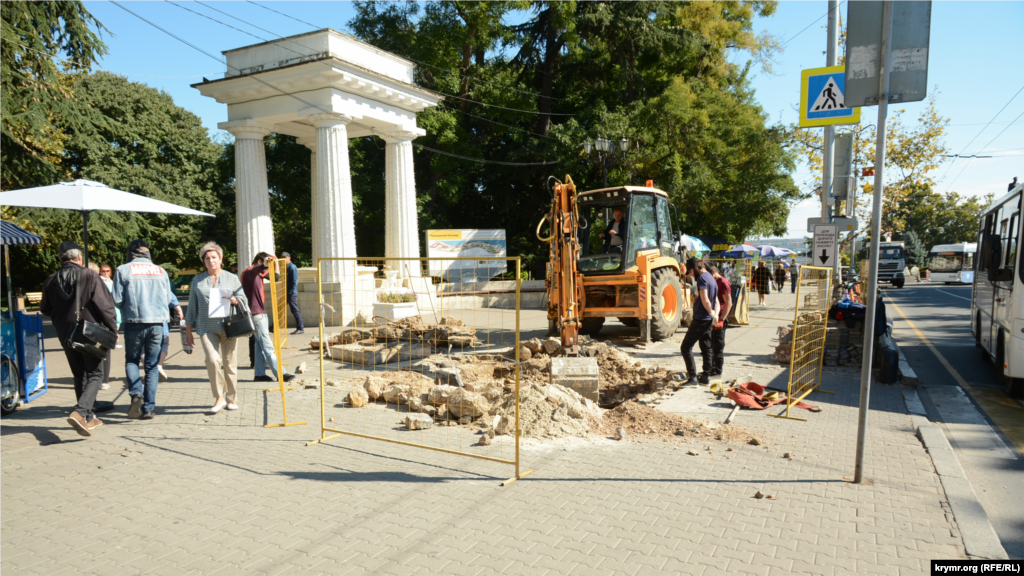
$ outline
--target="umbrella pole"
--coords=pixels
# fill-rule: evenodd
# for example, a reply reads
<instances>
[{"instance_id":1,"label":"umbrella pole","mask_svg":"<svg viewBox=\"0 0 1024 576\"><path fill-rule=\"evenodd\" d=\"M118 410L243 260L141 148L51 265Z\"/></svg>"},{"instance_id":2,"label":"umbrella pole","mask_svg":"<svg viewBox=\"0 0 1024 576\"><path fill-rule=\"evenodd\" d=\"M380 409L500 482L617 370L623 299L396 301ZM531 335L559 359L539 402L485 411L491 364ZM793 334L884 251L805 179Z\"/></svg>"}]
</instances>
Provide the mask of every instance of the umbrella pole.
<instances>
[{"instance_id":1,"label":"umbrella pole","mask_svg":"<svg viewBox=\"0 0 1024 576\"><path fill-rule=\"evenodd\" d=\"M84 266L88 268L89 260L89 246L88 223L88 219L89 211L83 209L82 214L83 219L84 259Z\"/></svg>"},{"instance_id":2,"label":"umbrella pole","mask_svg":"<svg viewBox=\"0 0 1024 576\"><path fill-rule=\"evenodd\" d=\"M13 305L9 254L9 247L4 244L4 267L6 272L8 304L8 312L12 320L14 317L14 309Z\"/></svg>"}]
</instances>

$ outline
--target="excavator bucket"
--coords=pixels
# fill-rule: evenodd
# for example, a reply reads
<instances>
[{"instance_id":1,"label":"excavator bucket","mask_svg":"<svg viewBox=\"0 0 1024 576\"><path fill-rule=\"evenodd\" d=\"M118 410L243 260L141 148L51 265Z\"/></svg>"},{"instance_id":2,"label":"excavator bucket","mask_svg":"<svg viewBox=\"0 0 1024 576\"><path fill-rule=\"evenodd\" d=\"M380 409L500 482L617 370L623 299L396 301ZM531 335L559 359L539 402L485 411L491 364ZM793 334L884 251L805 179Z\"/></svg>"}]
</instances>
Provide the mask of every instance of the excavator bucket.
<instances>
[{"instance_id":1,"label":"excavator bucket","mask_svg":"<svg viewBox=\"0 0 1024 576\"><path fill-rule=\"evenodd\" d=\"M561 385L574 390L582 396L591 400L595 403L599 402L599 369L597 359L588 357L554 357L551 364L551 383Z\"/></svg>"}]
</instances>

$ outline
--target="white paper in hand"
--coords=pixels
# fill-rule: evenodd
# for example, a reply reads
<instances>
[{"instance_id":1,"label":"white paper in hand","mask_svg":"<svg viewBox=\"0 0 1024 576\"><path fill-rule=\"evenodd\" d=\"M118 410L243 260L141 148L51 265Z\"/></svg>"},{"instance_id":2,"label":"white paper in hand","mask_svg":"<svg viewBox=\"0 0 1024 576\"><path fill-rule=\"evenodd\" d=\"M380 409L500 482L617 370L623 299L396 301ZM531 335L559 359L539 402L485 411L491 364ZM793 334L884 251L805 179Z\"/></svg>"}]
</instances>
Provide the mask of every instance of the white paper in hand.
<instances>
[{"instance_id":1,"label":"white paper in hand","mask_svg":"<svg viewBox=\"0 0 1024 576\"><path fill-rule=\"evenodd\" d=\"M208 310L208 318L224 318L229 315L230 307L230 293L217 288L211 288L210 293L210 300Z\"/></svg>"}]
</instances>

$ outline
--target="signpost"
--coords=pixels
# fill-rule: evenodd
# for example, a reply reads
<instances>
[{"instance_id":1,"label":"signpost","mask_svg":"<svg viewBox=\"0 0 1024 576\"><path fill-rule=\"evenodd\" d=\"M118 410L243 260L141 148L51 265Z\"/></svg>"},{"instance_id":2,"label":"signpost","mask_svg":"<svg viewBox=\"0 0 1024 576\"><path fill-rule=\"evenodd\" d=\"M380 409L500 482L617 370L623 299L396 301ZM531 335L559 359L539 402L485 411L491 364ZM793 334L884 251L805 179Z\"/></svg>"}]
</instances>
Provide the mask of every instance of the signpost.
<instances>
[{"instance_id":1,"label":"signpost","mask_svg":"<svg viewBox=\"0 0 1024 576\"><path fill-rule=\"evenodd\" d=\"M832 224L820 224L814 226L813 247L811 255L813 265L827 268L834 267L836 263L837 253L838 229L836 225Z\"/></svg>"},{"instance_id":2,"label":"signpost","mask_svg":"<svg viewBox=\"0 0 1024 576\"><path fill-rule=\"evenodd\" d=\"M848 124L856 124L860 122L860 109L848 106L845 96L845 65L803 70L801 82L800 127L815 127Z\"/></svg>"},{"instance_id":3,"label":"signpost","mask_svg":"<svg viewBox=\"0 0 1024 576\"><path fill-rule=\"evenodd\" d=\"M854 483L863 483L866 439L878 288L877 277L884 182L887 107L890 101L906 102L923 100L926 96L927 80L927 60L931 7L930 0L917 2L885 0L848 2L847 37L849 64L846 77L847 101L854 106L878 105L875 168L871 228L871 242L866 299L866 311Z\"/></svg>"}]
</instances>

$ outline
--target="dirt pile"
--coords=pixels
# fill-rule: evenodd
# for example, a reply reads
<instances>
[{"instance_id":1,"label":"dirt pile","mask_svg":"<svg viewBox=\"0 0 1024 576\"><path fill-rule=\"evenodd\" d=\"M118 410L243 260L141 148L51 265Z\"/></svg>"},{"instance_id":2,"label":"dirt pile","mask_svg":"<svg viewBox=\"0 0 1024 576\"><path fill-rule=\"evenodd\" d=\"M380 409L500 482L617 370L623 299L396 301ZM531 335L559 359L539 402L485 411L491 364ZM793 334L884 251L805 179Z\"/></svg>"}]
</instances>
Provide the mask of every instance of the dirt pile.
<instances>
[{"instance_id":1,"label":"dirt pile","mask_svg":"<svg viewBox=\"0 0 1024 576\"><path fill-rule=\"evenodd\" d=\"M548 439L571 437L585 438L591 435L591 422L601 418L601 410L595 403L582 397L573 390L557 385L529 386L520 391L520 428L523 438ZM505 417L512 422L512 433L514 433L515 403L515 395L507 394L491 410L490 417Z\"/></svg>"},{"instance_id":2,"label":"dirt pile","mask_svg":"<svg viewBox=\"0 0 1024 576\"><path fill-rule=\"evenodd\" d=\"M697 419L665 412L633 402L627 402L614 409L606 411L602 419L593 422L593 433L614 437L618 428L623 428L627 439L672 441L705 441L714 440L732 443L748 443L756 436L752 432L736 426L705 422Z\"/></svg>"}]
</instances>

